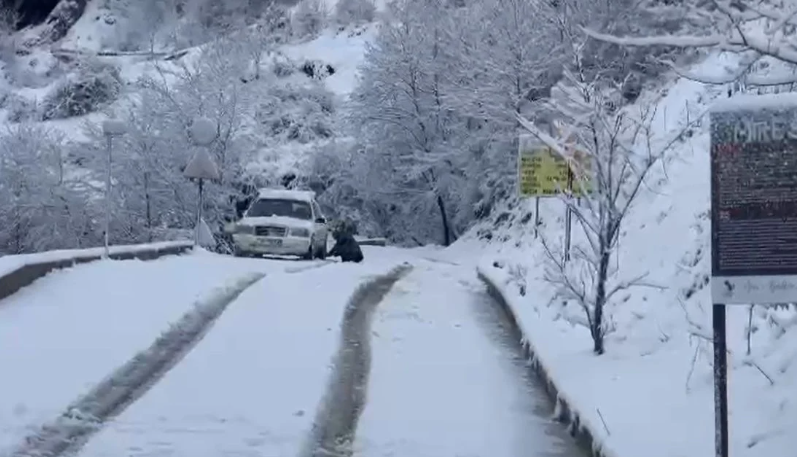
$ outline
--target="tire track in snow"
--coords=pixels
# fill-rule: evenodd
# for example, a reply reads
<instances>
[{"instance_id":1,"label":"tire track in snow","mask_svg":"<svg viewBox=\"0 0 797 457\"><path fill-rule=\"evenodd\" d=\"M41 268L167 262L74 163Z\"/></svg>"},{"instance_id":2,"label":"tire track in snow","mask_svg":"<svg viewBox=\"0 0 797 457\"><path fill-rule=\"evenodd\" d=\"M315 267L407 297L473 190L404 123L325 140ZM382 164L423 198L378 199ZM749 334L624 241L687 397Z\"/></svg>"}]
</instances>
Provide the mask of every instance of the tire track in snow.
<instances>
[{"instance_id":1,"label":"tire track in snow","mask_svg":"<svg viewBox=\"0 0 797 457\"><path fill-rule=\"evenodd\" d=\"M224 311L241 293L264 277L264 273L253 273L243 277L233 284L222 289L189 311L147 349L140 352L68 407L66 411L50 423L43 426L25 439L19 447L10 453L10 457L55 457L76 452L111 419L117 416L150 389L200 341Z\"/></svg>"},{"instance_id":2,"label":"tire track in snow","mask_svg":"<svg viewBox=\"0 0 797 457\"><path fill-rule=\"evenodd\" d=\"M326 392L316 416L310 436L301 455L305 457L318 457L327 456L346 457L352 455L352 445L358 421L365 404L371 359L370 340L371 318L375 309L395 283L411 271L412 266L406 263L387 273L361 284L351 297L344 313L341 332L341 342L333 364L333 372Z\"/></svg>"}]
</instances>

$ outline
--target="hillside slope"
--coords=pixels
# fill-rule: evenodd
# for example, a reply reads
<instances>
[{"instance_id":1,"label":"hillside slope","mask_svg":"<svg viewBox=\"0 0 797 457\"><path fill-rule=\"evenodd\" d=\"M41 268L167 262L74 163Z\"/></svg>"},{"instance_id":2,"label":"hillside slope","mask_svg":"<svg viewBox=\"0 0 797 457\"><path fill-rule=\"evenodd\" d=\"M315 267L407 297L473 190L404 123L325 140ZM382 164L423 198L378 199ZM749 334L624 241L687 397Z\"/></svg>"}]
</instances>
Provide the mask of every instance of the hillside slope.
<instances>
[{"instance_id":1,"label":"hillside slope","mask_svg":"<svg viewBox=\"0 0 797 457\"><path fill-rule=\"evenodd\" d=\"M594 356L584 313L574 302L558 298L557 288L545 278L549 266L541 240L546 239L560 252L564 229L564 203L546 198L539 204L542 223L540 239L533 236L534 200L511 205L490 222L479 225L453 248L464 254L478 250L484 254L479 268L502 283L540 360L568 400L609 455L621 457L659 457L712 455L714 436L711 323L711 299L708 284L710 271L709 132L707 115L694 128L694 134L680 142L646 180L645 187L622 225L618 250L611 263L611 284L618 285L645 274L643 284L619 292L605 309L609 329L605 355ZM797 419L796 379L792 373L797 353L797 333L791 330L797 320L795 307L731 306L728 311L731 454L735 456L790 455L797 444L797 439L788 431ZM657 136L678 133L687 122L703 115L714 100L727 95L727 86L708 86L682 79L669 86L658 100L649 93L641 97L656 106ZM717 76L739 64L732 56L712 55L694 70ZM573 251L584 243L583 232L573 221Z\"/></svg>"},{"instance_id":2,"label":"hillside slope","mask_svg":"<svg viewBox=\"0 0 797 457\"><path fill-rule=\"evenodd\" d=\"M234 9L225 13L229 24L198 24L188 11L176 18L158 17L158 2L131 2L123 0L89 0L84 13L62 38L50 44L35 40L43 26L34 26L0 38L0 119L9 127L1 132L0 155L8 164L1 175L9 186L0 189L0 200L17 188L41 188L0 213L5 229L0 230L0 252L14 253L95 245L100 238L101 204L108 157L100 121L110 116L126 120L127 132L111 141L115 214L111 229L113 243L133 243L161 237L166 230L191 227L197 202L195 185L180 174L197 149L186 128L196 117L209 117L218 128L211 150L223 173L223 180L209 187L207 222L218 231L225 221L235 217L236 205L250 197L253 187L281 186L305 174L313 152L336 139L342 102L354 86L364 49L376 30L374 23L353 21L343 26L328 15L308 30L301 14L326 14L278 8L252 17ZM45 208L57 208L60 226L70 227L62 233L50 229L53 211ZM225 8L249 2L215 3L198 0L190 4ZM26 171L15 175L13 169Z\"/></svg>"}]
</instances>

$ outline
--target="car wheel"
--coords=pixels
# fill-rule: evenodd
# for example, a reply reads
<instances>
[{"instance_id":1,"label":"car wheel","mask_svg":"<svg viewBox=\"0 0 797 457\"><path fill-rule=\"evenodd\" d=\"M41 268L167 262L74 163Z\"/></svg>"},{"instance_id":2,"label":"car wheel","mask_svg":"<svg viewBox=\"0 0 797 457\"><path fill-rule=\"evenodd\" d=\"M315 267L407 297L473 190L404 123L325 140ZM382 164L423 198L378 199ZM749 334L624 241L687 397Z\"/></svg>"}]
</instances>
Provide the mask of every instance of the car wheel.
<instances>
[{"instance_id":1,"label":"car wheel","mask_svg":"<svg viewBox=\"0 0 797 457\"><path fill-rule=\"evenodd\" d=\"M237 257L248 257L248 254L244 251L237 247L235 247L234 250L234 256Z\"/></svg>"}]
</instances>

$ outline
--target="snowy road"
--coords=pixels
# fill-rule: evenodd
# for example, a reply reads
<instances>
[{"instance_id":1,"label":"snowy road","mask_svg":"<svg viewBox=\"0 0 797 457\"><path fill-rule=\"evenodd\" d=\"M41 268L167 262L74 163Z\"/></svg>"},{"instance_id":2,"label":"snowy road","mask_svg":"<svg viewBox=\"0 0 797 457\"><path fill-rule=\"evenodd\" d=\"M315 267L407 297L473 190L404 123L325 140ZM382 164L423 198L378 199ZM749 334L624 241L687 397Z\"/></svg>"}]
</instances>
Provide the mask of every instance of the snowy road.
<instances>
[{"instance_id":1,"label":"snowy road","mask_svg":"<svg viewBox=\"0 0 797 457\"><path fill-rule=\"evenodd\" d=\"M97 428L78 452L78 457L132 457L246 455L305 457L319 455L318 446L348 450L343 455L366 457L409 455L420 457L583 457L560 426L550 421L551 407L539 386L533 382L497 306L490 301L473 268L429 259L430 252L368 247L363 265L274 261L195 255L149 264L99 263L58 274L28 292L41 295L42 309L6 306L39 332L54 329L57 338L69 338L59 326L47 323L49 318L65 318L48 304L52 293L103 281L106 288L90 305L78 305L78 292L70 301L73 325L86 333L59 351L51 345L25 352L48 377L49 387L64 368L51 360L58 356L79 361L88 372L69 374L58 395L39 407L42 413L56 413L139 349L147 347L162 329L190 308L191 298L235 277L255 271L268 274L232 301L207 334L175 366L119 411L119 415ZM162 292L174 302L174 308L134 307L136 300L123 301L108 291L116 289L163 306ZM126 265L128 279L134 276L131 265L152 265L152 271L125 285L118 265ZM44 385L25 390L19 375L16 392L31 405ZM131 322L138 328L117 345L111 334ZM97 323L110 324L122 309L126 320L99 333ZM408 260L414 266L403 276L390 273ZM96 365L74 352L82 354L108 354ZM92 349L91 341L114 341L111 349ZM339 446L338 439L350 440L354 432L354 444ZM141 283L145 278L159 287L146 289ZM107 301L119 301L112 311L107 309ZM5 434L18 440L19 431Z\"/></svg>"},{"instance_id":2,"label":"snowy road","mask_svg":"<svg viewBox=\"0 0 797 457\"><path fill-rule=\"evenodd\" d=\"M397 283L379 307L373 324L372 361L367 403L358 427L354 454L360 457L379 457L411 455L415 457L465 456L470 457L576 457L584 455L567 437L563 428L549 419L552 409L543 392L530 378L525 362L506 328L505 320L471 270L442 263L419 262L414 271Z\"/></svg>"},{"instance_id":3,"label":"snowy road","mask_svg":"<svg viewBox=\"0 0 797 457\"><path fill-rule=\"evenodd\" d=\"M390 257L385 259L371 259L362 265L332 264L295 273L271 274L250 288L228 307L205 338L174 368L147 393L95 436L80 452L82 457L191 455L195 457L227 455L297 456L311 432L317 408L322 401L331 372L331 363L338 346L341 322L350 297L361 283L376 275L388 272L403 259ZM284 262L291 267L302 267L302 262Z\"/></svg>"}]
</instances>

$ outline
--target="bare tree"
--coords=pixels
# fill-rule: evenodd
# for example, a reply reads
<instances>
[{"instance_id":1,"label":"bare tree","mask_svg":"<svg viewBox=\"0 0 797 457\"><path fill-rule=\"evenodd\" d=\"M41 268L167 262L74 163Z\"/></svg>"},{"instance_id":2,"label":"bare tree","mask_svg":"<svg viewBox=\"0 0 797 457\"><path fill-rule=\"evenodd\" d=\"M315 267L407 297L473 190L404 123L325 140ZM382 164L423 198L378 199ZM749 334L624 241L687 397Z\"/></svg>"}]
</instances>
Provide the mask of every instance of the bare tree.
<instances>
[{"instance_id":1,"label":"bare tree","mask_svg":"<svg viewBox=\"0 0 797 457\"><path fill-rule=\"evenodd\" d=\"M611 329L606 311L616 294L635 286L653 286L644 282L648 272L642 272L629 279L619 279L617 269L611 259L617 255L620 229L634 202L644 190L647 177L680 137L666 138L655 138L651 124L656 112L651 108L615 110L606 90L566 72L565 82L559 85L546 106L560 122L561 138L555 138L524 118L519 118L524 127L559 155L571 161L576 176L591 177L591 186L587 187L584 180L576 179L573 187L584 195L581 206L565 196L563 200L574 216L584 236L574 240L572 260L566 262L559 245L545 236L542 241L546 254L545 280L558 287L555 298L574 302L583 312L585 320L577 322L589 327L593 342L593 349L596 354L605 353L604 337ZM587 159L577 160L575 151L579 151Z\"/></svg>"}]
</instances>

